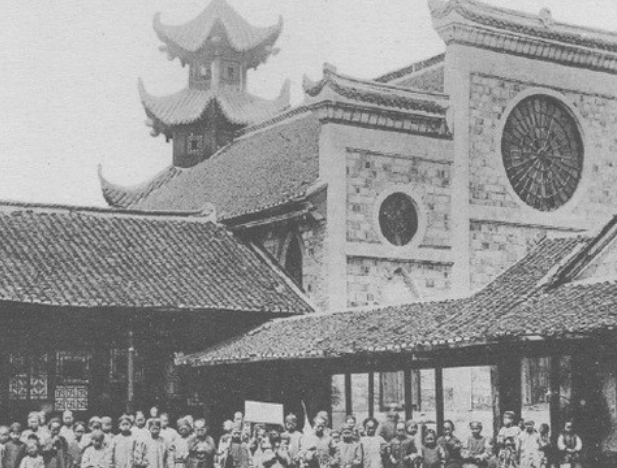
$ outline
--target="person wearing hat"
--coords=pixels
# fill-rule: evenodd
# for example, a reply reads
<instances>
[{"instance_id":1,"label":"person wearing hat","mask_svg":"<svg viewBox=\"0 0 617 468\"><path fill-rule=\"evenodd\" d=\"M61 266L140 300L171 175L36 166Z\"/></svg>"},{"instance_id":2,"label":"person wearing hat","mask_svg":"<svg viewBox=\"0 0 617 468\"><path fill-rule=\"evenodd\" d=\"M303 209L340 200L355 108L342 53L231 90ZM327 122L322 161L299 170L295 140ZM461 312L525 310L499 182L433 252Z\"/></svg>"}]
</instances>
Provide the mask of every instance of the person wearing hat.
<instances>
[{"instance_id":1,"label":"person wearing hat","mask_svg":"<svg viewBox=\"0 0 617 468\"><path fill-rule=\"evenodd\" d=\"M386 459L388 463L386 464L387 468L408 468L417 466L419 459L418 450L414 440L406 433L406 425L404 421L399 421L396 425L396 436L389 443L387 447L387 455Z\"/></svg>"},{"instance_id":2,"label":"person wearing hat","mask_svg":"<svg viewBox=\"0 0 617 468\"><path fill-rule=\"evenodd\" d=\"M188 446L192 432L192 421L186 417L182 417L178 419L176 424L178 435L174 443L174 456L175 460L174 462L175 468L185 468L186 462L188 458Z\"/></svg>"},{"instance_id":3,"label":"person wearing hat","mask_svg":"<svg viewBox=\"0 0 617 468\"><path fill-rule=\"evenodd\" d=\"M354 429L348 425L344 425L341 430L341 434L342 440L336 445L334 457L331 466L334 468L362 468L363 464L363 454L361 445L355 438L354 433Z\"/></svg>"},{"instance_id":4,"label":"person wearing hat","mask_svg":"<svg viewBox=\"0 0 617 468\"><path fill-rule=\"evenodd\" d=\"M483 426L481 422L477 421L472 421L469 425L471 431L471 435L468 439L466 444L461 451L461 456L463 460L463 468L486 468L488 465L488 461L492 453L492 446L490 438L482 435Z\"/></svg>"},{"instance_id":5,"label":"person wearing hat","mask_svg":"<svg viewBox=\"0 0 617 468\"><path fill-rule=\"evenodd\" d=\"M303 435L302 432L297 429L298 421L296 414L289 413L285 418L285 427L286 431L282 435L288 438L289 442L288 447L288 451L291 461L292 466L297 466L298 458L299 457L301 440Z\"/></svg>"},{"instance_id":6,"label":"person wearing hat","mask_svg":"<svg viewBox=\"0 0 617 468\"><path fill-rule=\"evenodd\" d=\"M188 443L188 451L189 453L186 466L189 468L214 468L214 462L216 454L216 445L212 437L208 434L208 430L205 419L201 418L194 421L194 428L195 434Z\"/></svg>"},{"instance_id":7,"label":"person wearing hat","mask_svg":"<svg viewBox=\"0 0 617 468\"><path fill-rule=\"evenodd\" d=\"M542 445L540 437L535 428L535 422L531 420L525 420L525 430L519 435L519 460L520 468L541 468L541 464L543 459L543 455L541 449Z\"/></svg>"},{"instance_id":8,"label":"person wearing hat","mask_svg":"<svg viewBox=\"0 0 617 468\"><path fill-rule=\"evenodd\" d=\"M221 468L249 468L251 464L251 455L248 447L248 443L243 440L243 428L241 423L235 422L232 428L229 445L221 455L220 460L220 464Z\"/></svg>"}]
</instances>

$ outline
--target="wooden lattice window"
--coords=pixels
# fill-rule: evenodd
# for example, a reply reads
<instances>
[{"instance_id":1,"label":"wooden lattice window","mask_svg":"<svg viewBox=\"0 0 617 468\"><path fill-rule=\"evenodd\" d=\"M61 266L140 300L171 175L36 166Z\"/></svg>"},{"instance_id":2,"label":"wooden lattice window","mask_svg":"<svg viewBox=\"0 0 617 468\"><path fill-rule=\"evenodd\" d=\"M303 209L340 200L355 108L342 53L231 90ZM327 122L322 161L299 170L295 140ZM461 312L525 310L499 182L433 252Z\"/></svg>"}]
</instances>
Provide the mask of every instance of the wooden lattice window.
<instances>
[{"instance_id":1,"label":"wooden lattice window","mask_svg":"<svg viewBox=\"0 0 617 468\"><path fill-rule=\"evenodd\" d=\"M576 190L581 178L583 163L583 148L582 139L576 121L566 107L556 99L545 95L534 95L521 100L507 118L503 132L501 148L503 161L508 178L516 194L528 205L540 211L549 212L557 209L570 200Z\"/></svg>"},{"instance_id":2,"label":"wooden lattice window","mask_svg":"<svg viewBox=\"0 0 617 468\"><path fill-rule=\"evenodd\" d=\"M379 225L382 235L392 244L398 246L403 246L408 244L416 234L418 230L418 213L414 201L407 194L400 192L395 192L386 197L383 201L379 209Z\"/></svg>"},{"instance_id":3,"label":"wooden lattice window","mask_svg":"<svg viewBox=\"0 0 617 468\"><path fill-rule=\"evenodd\" d=\"M9 396L11 400L39 401L48 399L48 372L47 368L48 358L47 354L13 353L9 355L10 374L9 385Z\"/></svg>"},{"instance_id":4,"label":"wooden lattice window","mask_svg":"<svg viewBox=\"0 0 617 468\"><path fill-rule=\"evenodd\" d=\"M191 154L197 154L202 152L204 148L204 135L190 133L187 138L187 152Z\"/></svg>"}]
</instances>

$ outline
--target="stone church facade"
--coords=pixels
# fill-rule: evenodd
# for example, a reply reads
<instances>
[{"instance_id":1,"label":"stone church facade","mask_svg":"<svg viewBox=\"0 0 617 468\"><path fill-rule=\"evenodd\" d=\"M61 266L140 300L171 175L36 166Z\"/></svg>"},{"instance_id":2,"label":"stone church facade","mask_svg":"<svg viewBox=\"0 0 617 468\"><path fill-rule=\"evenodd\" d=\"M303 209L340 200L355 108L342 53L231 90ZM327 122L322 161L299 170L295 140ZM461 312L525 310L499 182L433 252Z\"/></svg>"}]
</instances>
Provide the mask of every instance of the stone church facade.
<instances>
[{"instance_id":1,"label":"stone church facade","mask_svg":"<svg viewBox=\"0 0 617 468\"><path fill-rule=\"evenodd\" d=\"M242 35L232 17L237 14L222 0L214 0L202 15L205 27L191 42L157 19L154 26L168 53L191 67L189 86L178 95L156 98L139 86L152 131L174 141L174 164L150 181L135 187L118 187L101 177L103 193L109 204L120 209L198 211L212 203L222 223L239 235L262 244L293 276L321 311L447 296L464 296L482 287L526 254L540 239L555 234L582 232L604 223L617 207L617 162L617 34L557 23L545 9L537 16L496 8L473 0L429 1L433 23L445 44L445 53L369 81L343 76L327 64L319 81L304 80L305 102L290 108L286 86L277 100L270 102L247 93L245 69L261 65L270 56L281 26L251 29ZM224 80L224 63L233 63L239 80L233 87ZM196 84L197 64L210 82ZM185 157L192 144L198 156Z\"/></svg>"}]
</instances>

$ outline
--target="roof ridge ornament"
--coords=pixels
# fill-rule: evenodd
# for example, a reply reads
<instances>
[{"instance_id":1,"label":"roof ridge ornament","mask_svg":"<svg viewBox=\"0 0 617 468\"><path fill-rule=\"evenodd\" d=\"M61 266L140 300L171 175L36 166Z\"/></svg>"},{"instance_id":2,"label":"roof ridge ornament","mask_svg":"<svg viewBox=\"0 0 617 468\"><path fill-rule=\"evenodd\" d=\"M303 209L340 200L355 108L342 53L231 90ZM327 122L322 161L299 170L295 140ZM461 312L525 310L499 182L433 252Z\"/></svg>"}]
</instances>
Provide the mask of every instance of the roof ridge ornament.
<instances>
[{"instance_id":1,"label":"roof ridge ornament","mask_svg":"<svg viewBox=\"0 0 617 468\"><path fill-rule=\"evenodd\" d=\"M548 7L545 7L541 9L539 13L539 17L540 21L544 24L544 26L548 28L554 25L555 22L552 16L552 12L551 11Z\"/></svg>"}]
</instances>

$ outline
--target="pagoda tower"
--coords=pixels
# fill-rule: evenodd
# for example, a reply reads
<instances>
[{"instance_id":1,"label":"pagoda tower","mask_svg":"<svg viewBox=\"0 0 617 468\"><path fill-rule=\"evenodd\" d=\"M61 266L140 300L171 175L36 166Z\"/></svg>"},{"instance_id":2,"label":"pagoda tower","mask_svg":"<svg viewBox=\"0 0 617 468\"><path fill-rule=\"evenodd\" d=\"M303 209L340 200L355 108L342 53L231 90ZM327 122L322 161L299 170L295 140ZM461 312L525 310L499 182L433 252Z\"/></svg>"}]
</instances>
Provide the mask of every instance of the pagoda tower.
<instances>
[{"instance_id":1,"label":"pagoda tower","mask_svg":"<svg viewBox=\"0 0 617 468\"><path fill-rule=\"evenodd\" d=\"M139 81L139 93L148 118L145 123L150 127L152 136L165 135L167 141L173 140L173 165L177 167L191 167L208 158L223 146L231 142L236 132L242 128L273 116L289 107L289 81L285 83L278 98L270 101L247 93L247 70L256 68L279 50L273 47L282 30L282 18L271 27L255 27L246 22L225 0L212 0L202 13L192 20L182 25L167 25L162 22L159 14L155 15L153 25L156 34L164 44L160 48L171 60L178 58L183 66L189 66L188 86L173 94L165 96L153 96L147 92L141 79Z\"/></svg>"}]
</instances>

